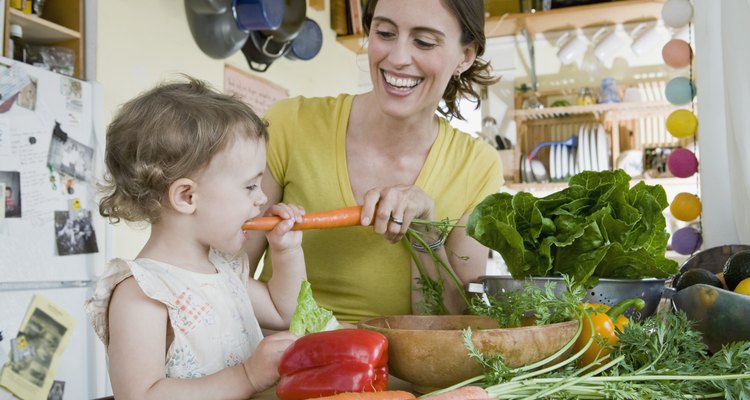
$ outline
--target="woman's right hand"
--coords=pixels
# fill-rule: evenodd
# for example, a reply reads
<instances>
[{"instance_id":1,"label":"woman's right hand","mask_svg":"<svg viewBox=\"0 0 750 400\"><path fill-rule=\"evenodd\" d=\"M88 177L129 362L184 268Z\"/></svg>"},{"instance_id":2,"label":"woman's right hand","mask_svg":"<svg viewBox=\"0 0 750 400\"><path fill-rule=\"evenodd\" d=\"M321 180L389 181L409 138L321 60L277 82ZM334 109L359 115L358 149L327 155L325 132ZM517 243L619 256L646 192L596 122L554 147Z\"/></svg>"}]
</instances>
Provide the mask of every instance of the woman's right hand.
<instances>
[{"instance_id":1,"label":"woman's right hand","mask_svg":"<svg viewBox=\"0 0 750 400\"><path fill-rule=\"evenodd\" d=\"M407 231L412 220L416 218L430 220L434 218L434 201L420 188L414 185L397 185L388 187L371 189L365 193L361 221L363 225L373 225L375 232L382 235L392 243L398 242Z\"/></svg>"},{"instance_id":2,"label":"woman's right hand","mask_svg":"<svg viewBox=\"0 0 750 400\"><path fill-rule=\"evenodd\" d=\"M288 331L282 331L266 337L261 341L255 351L249 358L244 361L243 366L245 373L254 393L260 392L270 387L275 384L279 377L278 368L282 356L284 352L298 337Z\"/></svg>"}]
</instances>

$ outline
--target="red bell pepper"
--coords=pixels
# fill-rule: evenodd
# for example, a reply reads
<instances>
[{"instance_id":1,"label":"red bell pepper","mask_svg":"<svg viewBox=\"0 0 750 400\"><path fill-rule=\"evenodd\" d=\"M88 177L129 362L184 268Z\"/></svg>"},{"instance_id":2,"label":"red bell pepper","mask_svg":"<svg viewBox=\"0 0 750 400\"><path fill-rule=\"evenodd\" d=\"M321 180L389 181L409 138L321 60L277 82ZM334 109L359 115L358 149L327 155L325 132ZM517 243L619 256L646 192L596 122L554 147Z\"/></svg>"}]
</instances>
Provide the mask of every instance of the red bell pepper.
<instances>
[{"instance_id":1,"label":"red bell pepper","mask_svg":"<svg viewBox=\"0 0 750 400\"><path fill-rule=\"evenodd\" d=\"M381 391L387 389L388 371L388 343L386 337L377 332L361 329L342 329L308 334L295 341L283 354L278 370L280 379L275 392L280 400L300 400L332 395L343 392L366 392Z\"/></svg>"}]
</instances>

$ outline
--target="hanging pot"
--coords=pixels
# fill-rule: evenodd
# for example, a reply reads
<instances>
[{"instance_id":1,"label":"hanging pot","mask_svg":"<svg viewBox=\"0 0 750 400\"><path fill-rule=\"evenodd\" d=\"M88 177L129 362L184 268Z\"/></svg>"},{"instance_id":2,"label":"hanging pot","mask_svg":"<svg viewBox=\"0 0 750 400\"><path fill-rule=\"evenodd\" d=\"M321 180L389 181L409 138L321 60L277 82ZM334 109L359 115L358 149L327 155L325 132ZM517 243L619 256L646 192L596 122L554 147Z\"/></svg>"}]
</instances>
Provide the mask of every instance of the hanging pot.
<instances>
[{"instance_id":1,"label":"hanging pot","mask_svg":"<svg viewBox=\"0 0 750 400\"><path fill-rule=\"evenodd\" d=\"M312 19L306 18L298 36L291 42L289 50L285 55L286 58L293 60L309 60L315 57L319 52L322 46L323 36L320 26Z\"/></svg>"},{"instance_id":2,"label":"hanging pot","mask_svg":"<svg viewBox=\"0 0 750 400\"><path fill-rule=\"evenodd\" d=\"M279 27L274 29L268 29L262 30L263 35L279 43L289 42L295 38L299 33L303 25L306 18L306 11L307 7L306 0L277 0L273 0L285 6L283 17Z\"/></svg>"},{"instance_id":3,"label":"hanging pot","mask_svg":"<svg viewBox=\"0 0 750 400\"><path fill-rule=\"evenodd\" d=\"M248 40L242 48L242 51L246 58L251 69L258 72L265 72L273 62L288 52L290 48L290 41L280 43L273 40L271 38L265 37L258 31L250 31Z\"/></svg>"},{"instance_id":4,"label":"hanging pot","mask_svg":"<svg viewBox=\"0 0 750 400\"><path fill-rule=\"evenodd\" d=\"M185 9L189 27L194 39L202 51L210 57L218 59L223 59L229 57L241 48L247 40L249 34L240 30L235 21L234 13L232 9L228 7L222 12L213 14L209 13L204 14L200 14L191 7L192 0L185 0Z\"/></svg>"},{"instance_id":5,"label":"hanging pot","mask_svg":"<svg viewBox=\"0 0 750 400\"><path fill-rule=\"evenodd\" d=\"M273 30L281 28L286 12L286 6L285 2L278 0L232 0L232 8L238 28L245 32L260 30Z\"/></svg>"}]
</instances>

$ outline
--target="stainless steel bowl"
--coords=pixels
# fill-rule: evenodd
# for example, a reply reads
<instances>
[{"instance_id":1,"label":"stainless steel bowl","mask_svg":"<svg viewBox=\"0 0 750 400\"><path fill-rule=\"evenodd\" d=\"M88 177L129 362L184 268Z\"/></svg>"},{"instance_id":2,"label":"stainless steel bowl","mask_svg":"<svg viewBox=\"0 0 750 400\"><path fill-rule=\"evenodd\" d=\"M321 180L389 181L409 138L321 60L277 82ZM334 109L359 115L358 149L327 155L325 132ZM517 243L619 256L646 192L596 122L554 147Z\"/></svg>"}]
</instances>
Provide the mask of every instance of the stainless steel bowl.
<instances>
[{"instance_id":1,"label":"stainless steel bowl","mask_svg":"<svg viewBox=\"0 0 750 400\"><path fill-rule=\"evenodd\" d=\"M639 280L627 279L600 279L598 285L588 291L583 301L587 302L612 306L625 299L638 297L645 301L645 307L637 313L636 318L642 319L655 313L665 293L666 279L643 279ZM491 276L482 276L478 279L483 286L484 293L501 299L504 292L523 290L528 279L542 289L547 282L553 282L556 293L561 293L566 289L564 279L557 277L535 277L524 280L514 279L510 276L495 275ZM630 317L634 315L631 309L624 313Z\"/></svg>"}]
</instances>

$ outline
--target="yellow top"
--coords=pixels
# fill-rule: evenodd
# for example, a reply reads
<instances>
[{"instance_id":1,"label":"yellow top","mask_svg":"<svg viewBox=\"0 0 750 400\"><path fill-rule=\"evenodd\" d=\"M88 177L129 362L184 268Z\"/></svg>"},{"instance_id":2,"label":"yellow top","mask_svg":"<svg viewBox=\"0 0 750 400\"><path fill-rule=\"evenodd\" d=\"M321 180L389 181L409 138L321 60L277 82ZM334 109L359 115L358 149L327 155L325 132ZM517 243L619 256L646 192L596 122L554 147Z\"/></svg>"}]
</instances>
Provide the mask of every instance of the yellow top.
<instances>
[{"instance_id":1,"label":"yellow top","mask_svg":"<svg viewBox=\"0 0 750 400\"><path fill-rule=\"evenodd\" d=\"M307 212L323 211L357 205L349 181L346 159L346 135L353 95L342 94L337 97L313 98L296 97L275 103L265 116L269 123L268 164L274 178L283 188L283 202L302 205ZM409 251L403 243L392 244L373 232L371 227L355 227L304 231L303 242L308 276L316 301L322 306L333 311L339 320L354 322L374 316L411 314L411 260ZM487 196L498 191L502 184L502 168L498 153L489 145L451 127L445 119L440 118L439 132L415 184L428 194L435 202L436 219L458 219ZM270 258L266 256L262 280L269 280L271 268Z\"/></svg>"}]
</instances>

